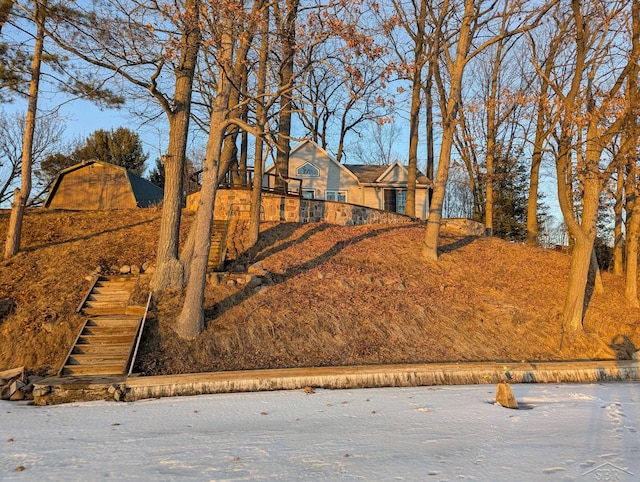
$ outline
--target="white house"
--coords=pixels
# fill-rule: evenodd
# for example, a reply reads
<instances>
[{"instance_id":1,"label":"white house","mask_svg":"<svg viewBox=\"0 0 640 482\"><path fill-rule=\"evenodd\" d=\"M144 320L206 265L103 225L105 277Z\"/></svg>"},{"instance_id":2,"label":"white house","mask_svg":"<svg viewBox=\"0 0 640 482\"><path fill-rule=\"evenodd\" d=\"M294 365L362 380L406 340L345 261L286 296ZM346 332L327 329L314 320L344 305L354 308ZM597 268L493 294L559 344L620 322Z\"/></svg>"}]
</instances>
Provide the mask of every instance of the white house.
<instances>
[{"instance_id":1,"label":"white house","mask_svg":"<svg viewBox=\"0 0 640 482\"><path fill-rule=\"evenodd\" d=\"M361 205L377 209L405 213L408 169L398 162L386 165L340 164L320 146L310 140L305 140L295 146L290 152L288 177L301 179L302 197L344 202ZM416 217L426 219L428 212L428 189L431 183L422 173L418 172L416 188ZM266 168L266 173L275 173L275 165Z\"/></svg>"}]
</instances>

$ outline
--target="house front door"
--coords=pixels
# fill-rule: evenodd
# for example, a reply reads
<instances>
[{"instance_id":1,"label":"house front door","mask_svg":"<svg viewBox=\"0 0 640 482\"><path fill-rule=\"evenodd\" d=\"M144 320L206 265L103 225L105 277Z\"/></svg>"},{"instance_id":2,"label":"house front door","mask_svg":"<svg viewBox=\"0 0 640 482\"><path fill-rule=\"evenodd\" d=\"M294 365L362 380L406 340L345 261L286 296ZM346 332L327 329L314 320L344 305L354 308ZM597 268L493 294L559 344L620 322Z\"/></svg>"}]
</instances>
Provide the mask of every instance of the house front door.
<instances>
[{"instance_id":1,"label":"house front door","mask_svg":"<svg viewBox=\"0 0 640 482\"><path fill-rule=\"evenodd\" d=\"M384 210L404 214L406 207L406 190L402 189L384 189Z\"/></svg>"}]
</instances>

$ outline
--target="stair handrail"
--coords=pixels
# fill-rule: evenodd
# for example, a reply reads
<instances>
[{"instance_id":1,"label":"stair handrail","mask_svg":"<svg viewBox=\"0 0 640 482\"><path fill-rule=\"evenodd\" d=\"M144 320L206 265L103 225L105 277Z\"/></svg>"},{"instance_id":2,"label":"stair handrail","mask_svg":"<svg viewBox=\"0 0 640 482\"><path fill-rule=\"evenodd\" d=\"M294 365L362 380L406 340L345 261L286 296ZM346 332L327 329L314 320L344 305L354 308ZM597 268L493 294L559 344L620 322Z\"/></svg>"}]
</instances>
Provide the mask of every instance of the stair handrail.
<instances>
[{"instance_id":1,"label":"stair handrail","mask_svg":"<svg viewBox=\"0 0 640 482\"><path fill-rule=\"evenodd\" d=\"M56 374L57 377L61 377L64 369L73 353L73 351L82 335L84 330L91 318L87 318L83 323L75 339L67 353L64 359L62 364Z\"/></svg>"},{"instance_id":2,"label":"stair handrail","mask_svg":"<svg viewBox=\"0 0 640 482\"><path fill-rule=\"evenodd\" d=\"M131 357L130 364L127 376L131 376L134 367L135 361L139 347L146 320L150 305L152 297L152 292L150 292L148 298L146 306L144 315L137 334L135 347Z\"/></svg>"},{"instance_id":3,"label":"stair handrail","mask_svg":"<svg viewBox=\"0 0 640 482\"><path fill-rule=\"evenodd\" d=\"M90 296L95 286L99 280L101 276L99 273L94 273L92 276L93 279L89 288L78 306L77 310L76 308L76 313L80 313L81 312L84 305Z\"/></svg>"}]
</instances>

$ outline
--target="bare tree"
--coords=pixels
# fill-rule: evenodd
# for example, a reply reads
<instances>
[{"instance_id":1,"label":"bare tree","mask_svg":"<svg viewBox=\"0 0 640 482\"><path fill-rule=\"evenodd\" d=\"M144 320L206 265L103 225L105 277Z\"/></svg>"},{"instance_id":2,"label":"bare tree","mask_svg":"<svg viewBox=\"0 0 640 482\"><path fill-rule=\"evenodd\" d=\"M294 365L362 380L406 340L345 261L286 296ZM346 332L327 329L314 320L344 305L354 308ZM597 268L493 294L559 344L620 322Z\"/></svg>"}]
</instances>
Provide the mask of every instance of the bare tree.
<instances>
[{"instance_id":1,"label":"bare tree","mask_svg":"<svg viewBox=\"0 0 640 482\"><path fill-rule=\"evenodd\" d=\"M176 321L175 330L180 337L187 339L195 338L204 328L204 292L206 284L206 273L211 239L213 215L217 190L220 176L226 172L228 165L222 165L222 156L225 140L225 134L229 126L233 125L252 130L254 135L260 134L236 117L231 116L231 93L234 85L239 85L249 49L262 19L263 1L253 2L249 9L245 9L244 2L239 0L226 2L215 9L207 9L207 15L203 20L207 24L209 36L204 41L215 50L215 61L209 64L217 70L210 72L217 75L215 99L211 108L206 155L203 166L203 177L199 205L194 222L193 235L193 250L190 259L185 259L189 264L189 274L183 307Z\"/></svg>"},{"instance_id":2,"label":"bare tree","mask_svg":"<svg viewBox=\"0 0 640 482\"><path fill-rule=\"evenodd\" d=\"M602 155L626 122L628 107L620 107L621 93L630 72L631 66L638 61L638 53L635 46L626 52L626 58L613 60L612 39L617 37L623 24L619 21L629 3L624 1L608 3L605 9L600 3L578 0L572 0L566 18L556 17L558 35L562 37L563 57L557 59L548 82L554 94L554 102L550 104L556 127L554 138L559 204L573 244L568 290L563 311L563 325L566 332L574 337L581 330L589 271L593 258L593 250L601 192L615 170L615 164ZM538 74L543 75L543 69L537 65ZM576 194L578 205L574 204Z\"/></svg>"},{"instance_id":3,"label":"bare tree","mask_svg":"<svg viewBox=\"0 0 640 482\"><path fill-rule=\"evenodd\" d=\"M22 148L22 142L25 132L25 115L18 112L9 115L0 111L0 204L8 201L12 193L11 189L20 178L23 157ZM40 192L30 198L27 205L38 203L47 189L50 180L39 177L39 167L44 160L59 149L65 126L55 114L46 114L39 116L36 122L32 151L32 156L34 171L39 183Z\"/></svg>"},{"instance_id":4,"label":"bare tree","mask_svg":"<svg viewBox=\"0 0 640 482\"><path fill-rule=\"evenodd\" d=\"M165 172L164 200L155 271L152 282L153 291L161 291L166 288L179 288L183 286L183 268L178 259L180 216L183 199L183 176L188 138L193 81L200 45L200 0L182 0L171 5L133 0L106 0L89 7L83 2L75 2L74 6L82 14L61 25L50 34L61 47L96 68L107 83L112 77L124 80L130 88L132 98L139 97L142 92L153 100L166 116L169 124L168 146L163 161Z\"/></svg>"},{"instance_id":5,"label":"bare tree","mask_svg":"<svg viewBox=\"0 0 640 482\"><path fill-rule=\"evenodd\" d=\"M28 104L26 115L22 148L21 171L21 187L15 190L4 253L4 258L7 259L17 254L20 247L23 216L31 192L32 182L33 146L38 101L42 55L44 50L45 24L47 0L34 0L33 9L33 20L36 25L36 31L32 62Z\"/></svg>"},{"instance_id":6,"label":"bare tree","mask_svg":"<svg viewBox=\"0 0 640 482\"><path fill-rule=\"evenodd\" d=\"M548 9L548 4L539 10L528 12L522 10L523 5L510 3L508 8L497 8L495 3L491 5L471 0L464 0L463 16L458 20L459 5L454 1L445 0L437 11L432 11L431 23L435 26L432 51L438 55L438 61L434 63L434 79L439 92L440 106L442 121L441 146L432 201L429 212L423 247L423 255L427 260L436 261L438 257L438 247L443 205L451 160L451 156L462 96L462 84L467 63L481 52L505 38L528 31L536 26L539 20ZM503 16L511 19L510 28L498 34L491 34L489 27L497 22L501 25ZM476 39L483 30L486 35L481 39Z\"/></svg>"}]
</instances>

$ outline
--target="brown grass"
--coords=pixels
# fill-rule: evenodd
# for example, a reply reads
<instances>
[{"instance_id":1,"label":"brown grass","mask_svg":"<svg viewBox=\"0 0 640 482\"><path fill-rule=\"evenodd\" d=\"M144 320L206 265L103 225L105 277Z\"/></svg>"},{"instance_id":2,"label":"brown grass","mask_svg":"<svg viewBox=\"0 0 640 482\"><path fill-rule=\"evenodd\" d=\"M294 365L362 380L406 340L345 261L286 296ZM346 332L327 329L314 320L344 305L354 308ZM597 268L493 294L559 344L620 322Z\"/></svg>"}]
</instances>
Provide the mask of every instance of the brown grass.
<instances>
[{"instance_id":1,"label":"brown grass","mask_svg":"<svg viewBox=\"0 0 640 482\"><path fill-rule=\"evenodd\" d=\"M206 301L207 327L199 338L189 343L174 336L171 326L181 306L181 293L167 292L157 301L146 330L136 369L146 374L157 374L240 369L390 363L482 360L529 361L623 357L640 342L639 310L626 309L622 295L622 280L604 273L605 293L592 295L584 322L584 333L573 340L563 335L560 319L569 266L568 255L488 238L467 238L444 234L441 259L435 264L425 263L420 256L423 225L377 225L344 227L321 224L265 224L259 244L248 252L239 254L228 269L241 273L251 263L259 260L270 273L259 289L227 284L227 279L207 286ZM99 212L81 213L33 211L25 218L23 250L16 258L0 263L0 296L14 299L17 310L0 323L0 369L24 365L34 372L55 372L74 339L83 319L74 312L89 284L85 279L98 265L104 269L153 261L160 213L151 209L111 213ZM0 237L4 240L8 214L0 214ZM183 235L193 218L185 216Z\"/></svg>"}]
</instances>

